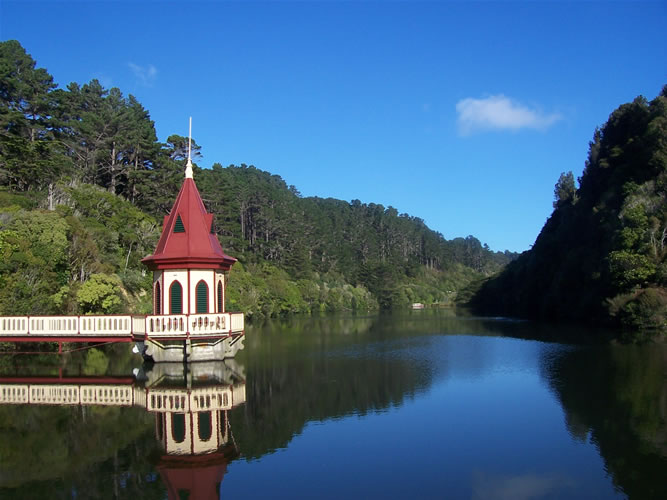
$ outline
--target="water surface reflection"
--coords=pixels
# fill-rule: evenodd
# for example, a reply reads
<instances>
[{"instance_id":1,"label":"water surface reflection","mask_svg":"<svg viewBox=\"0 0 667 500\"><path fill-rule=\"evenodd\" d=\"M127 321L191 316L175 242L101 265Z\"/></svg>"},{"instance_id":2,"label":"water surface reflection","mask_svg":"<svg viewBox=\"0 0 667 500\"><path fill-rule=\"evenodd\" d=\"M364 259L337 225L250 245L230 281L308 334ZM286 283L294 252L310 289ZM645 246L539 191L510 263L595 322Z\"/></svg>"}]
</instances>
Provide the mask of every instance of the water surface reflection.
<instances>
[{"instance_id":1,"label":"water surface reflection","mask_svg":"<svg viewBox=\"0 0 667 500\"><path fill-rule=\"evenodd\" d=\"M124 353L86 354L65 363L0 361L4 377L98 377L99 386L120 377L134 392L133 406L72 405L56 407L0 404L0 430L9 438L0 443L0 495L29 497L103 497L176 498L215 498L219 495L251 497L317 497L522 498L667 498L663 475L667 467L665 382L667 351L662 345L631 346L603 345L588 342L590 331L568 330L565 343L554 342L560 329L519 322L456 316L449 311L420 311L407 314L354 317L292 318L249 327L245 349L232 364L138 367Z\"/></svg>"},{"instance_id":2,"label":"water surface reflection","mask_svg":"<svg viewBox=\"0 0 667 500\"><path fill-rule=\"evenodd\" d=\"M229 422L229 411L245 402L245 378L243 366L232 360L213 363L143 365L133 369L131 376L108 374L87 375L85 367L68 365L53 367L37 375L35 363L6 367L0 381L0 417L23 415L28 420L7 422L12 437L24 447L35 440L32 457L24 455L20 448L5 448L2 453L3 465L0 486L13 497L36 497L52 488L61 496L91 497L160 497L165 489L170 500L183 498L216 499L229 462L240 455ZM153 441L147 439L148 422L146 415L152 416L154 424ZM87 359L109 360L98 351L89 351ZM54 448L61 463L51 464ZM146 464L156 472L146 474ZM95 449L96 438L103 447ZM158 474L164 487L157 486ZM113 490L103 487L106 480Z\"/></svg>"},{"instance_id":3,"label":"water surface reflection","mask_svg":"<svg viewBox=\"0 0 667 500\"><path fill-rule=\"evenodd\" d=\"M543 376L563 407L568 431L574 440L581 443L591 443L597 448L616 487L633 498L667 498L667 373L667 350L664 345L648 344L644 345L618 345L590 346L560 350L554 355L543 358Z\"/></svg>"},{"instance_id":4,"label":"water surface reflection","mask_svg":"<svg viewBox=\"0 0 667 500\"><path fill-rule=\"evenodd\" d=\"M607 346L592 341L600 332L488 318L457 317L447 312L421 312L360 318L309 319L267 324L248 337L250 346L244 356L248 371L248 404L232 413L232 423L244 445L242 457L249 461L233 462L225 492L263 492L243 485L254 476L270 482L282 477L274 494L288 496L304 488L326 484L324 497L344 496L414 495L413 484L419 484L419 496L463 498L667 498L663 476L665 469L665 346ZM398 465L390 457L400 462L401 477L410 477L410 482L387 485L387 472ZM269 429L259 436L252 428ZM595 429L602 421L607 432Z\"/></svg>"}]
</instances>

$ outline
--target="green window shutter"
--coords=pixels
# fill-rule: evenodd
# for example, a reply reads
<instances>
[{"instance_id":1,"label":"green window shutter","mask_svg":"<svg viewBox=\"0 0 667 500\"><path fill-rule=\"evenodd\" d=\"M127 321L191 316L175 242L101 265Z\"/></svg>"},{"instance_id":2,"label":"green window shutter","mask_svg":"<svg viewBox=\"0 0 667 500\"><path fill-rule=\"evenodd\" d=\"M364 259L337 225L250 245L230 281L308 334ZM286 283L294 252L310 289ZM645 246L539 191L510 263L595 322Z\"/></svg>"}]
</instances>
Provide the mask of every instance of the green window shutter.
<instances>
[{"instance_id":1,"label":"green window shutter","mask_svg":"<svg viewBox=\"0 0 667 500\"><path fill-rule=\"evenodd\" d=\"M183 309L182 298L182 287L178 281L172 283L170 290L170 314L182 314Z\"/></svg>"},{"instance_id":2,"label":"green window shutter","mask_svg":"<svg viewBox=\"0 0 667 500\"><path fill-rule=\"evenodd\" d=\"M196 313L199 314L208 313L208 287L204 281L200 281L197 285L195 290L196 300Z\"/></svg>"},{"instance_id":3,"label":"green window shutter","mask_svg":"<svg viewBox=\"0 0 667 500\"><path fill-rule=\"evenodd\" d=\"M217 306L218 304L217 312L222 312L223 310L223 289L222 282L218 282L217 293Z\"/></svg>"},{"instance_id":4,"label":"green window shutter","mask_svg":"<svg viewBox=\"0 0 667 500\"><path fill-rule=\"evenodd\" d=\"M175 223L174 226L173 232L176 233L185 233L185 228L181 218L180 215L177 215L177 218Z\"/></svg>"}]
</instances>

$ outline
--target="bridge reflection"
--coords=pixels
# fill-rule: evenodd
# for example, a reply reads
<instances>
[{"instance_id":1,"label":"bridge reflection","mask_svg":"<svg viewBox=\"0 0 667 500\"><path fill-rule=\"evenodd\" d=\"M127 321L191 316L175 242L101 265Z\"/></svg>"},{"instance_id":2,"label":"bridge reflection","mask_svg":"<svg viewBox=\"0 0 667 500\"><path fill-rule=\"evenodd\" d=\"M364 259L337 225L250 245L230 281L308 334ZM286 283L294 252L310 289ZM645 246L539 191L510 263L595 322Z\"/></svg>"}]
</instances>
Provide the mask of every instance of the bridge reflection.
<instances>
[{"instance_id":1,"label":"bridge reflection","mask_svg":"<svg viewBox=\"0 0 667 500\"><path fill-rule=\"evenodd\" d=\"M160 453L154 464L165 484L169 499L219 499L220 488L228 463L240 454L231 431L228 411L246 402L246 385L243 365L231 360L187 364L177 363L163 363L143 366L127 377L0 376L0 405L99 406L131 406L142 407L155 415L155 437L159 445Z\"/></svg>"}]
</instances>

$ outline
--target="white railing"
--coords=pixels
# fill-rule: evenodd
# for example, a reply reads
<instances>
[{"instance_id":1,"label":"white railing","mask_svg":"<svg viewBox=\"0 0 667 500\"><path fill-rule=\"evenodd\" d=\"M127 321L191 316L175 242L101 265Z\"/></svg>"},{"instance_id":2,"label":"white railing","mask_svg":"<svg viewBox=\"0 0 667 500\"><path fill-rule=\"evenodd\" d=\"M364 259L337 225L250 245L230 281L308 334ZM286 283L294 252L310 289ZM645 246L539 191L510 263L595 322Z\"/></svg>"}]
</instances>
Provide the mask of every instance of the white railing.
<instances>
[{"instance_id":1,"label":"white railing","mask_svg":"<svg viewBox=\"0 0 667 500\"><path fill-rule=\"evenodd\" d=\"M0 384L0 403L4 404L75 405L132 406L134 402L133 386L124 385L95 385L91 386L85 385L61 384L56 385L48 384L22 384L18 385L8 384Z\"/></svg>"},{"instance_id":2,"label":"white railing","mask_svg":"<svg viewBox=\"0 0 667 500\"><path fill-rule=\"evenodd\" d=\"M146 334L146 316L132 316L132 332L135 334Z\"/></svg>"},{"instance_id":3,"label":"white railing","mask_svg":"<svg viewBox=\"0 0 667 500\"><path fill-rule=\"evenodd\" d=\"M212 335L229 334L235 332L242 332L244 329L244 313L213 313L211 314L169 315L152 315L146 317L146 326L145 331L149 337L153 336L166 337L172 336L179 337L187 333L198 336L203 335Z\"/></svg>"},{"instance_id":4,"label":"white railing","mask_svg":"<svg viewBox=\"0 0 667 500\"><path fill-rule=\"evenodd\" d=\"M10 316L0 317L0 336L10 337L14 336L63 337L122 337L137 336L141 338L145 335L160 337L184 337L188 334L200 336L239 333L244 331L244 313L213 313L207 314L148 315L144 316L120 315L62 316Z\"/></svg>"},{"instance_id":5,"label":"white railing","mask_svg":"<svg viewBox=\"0 0 667 500\"><path fill-rule=\"evenodd\" d=\"M174 336L179 337L184 336L187 332L187 315L180 314L182 315L156 315L146 316L145 323L145 332L148 336L152 336L156 334L162 337L169 336Z\"/></svg>"},{"instance_id":6,"label":"white railing","mask_svg":"<svg viewBox=\"0 0 667 500\"><path fill-rule=\"evenodd\" d=\"M35 404L78 405L80 401L79 394L79 386L73 385L57 385L59 386L40 384L32 384L29 389L30 403Z\"/></svg>"},{"instance_id":7,"label":"white railing","mask_svg":"<svg viewBox=\"0 0 667 500\"><path fill-rule=\"evenodd\" d=\"M83 316L79 317L79 330L81 335L116 335L127 336L132 334L132 326L133 322L131 316Z\"/></svg>"},{"instance_id":8,"label":"white railing","mask_svg":"<svg viewBox=\"0 0 667 500\"><path fill-rule=\"evenodd\" d=\"M230 322L229 317L229 313L216 313L212 314L197 314L189 315L188 320L190 334L206 334L225 333L229 332L229 328Z\"/></svg>"},{"instance_id":9,"label":"white railing","mask_svg":"<svg viewBox=\"0 0 667 500\"><path fill-rule=\"evenodd\" d=\"M244 331L244 313L230 313L231 317L231 332L240 332Z\"/></svg>"},{"instance_id":10,"label":"white railing","mask_svg":"<svg viewBox=\"0 0 667 500\"><path fill-rule=\"evenodd\" d=\"M76 335L79 330L79 324L78 317L74 316L31 316L29 319L29 332L38 335L49 335L53 336L72 335Z\"/></svg>"},{"instance_id":11,"label":"white railing","mask_svg":"<svg viewBox=\"0 0 667 500\"><path fill-rule=\"evenodd\" d=\"M0 387L0 403L7 404L23 404L29 402L29 385L25 384L18 385L2 384Z\"/></svg>"},{"instance_id":12,"label":"white railing","mask_svg":"<svg viewBox=\"0 0 667 500\"><path fill-rule=\"evenodd\" d=\"M228 386L214 386L185 389L164 388L156 389L144 389L130 385L110 384L89 385L67 384L0 384L0 404L72 405L129 406L136 405L145 407L148 411L161 413L168 412L177 412L181 413L207 411L228 410L246 402L246 393L245 382Z\"/></svg>"},{"instance_id":13,"label":"white railing","mask_svg":"<svg viewBox=\"0 0 667 500\"><path fill-rule=\"evenodd\" d=\"M80 386L80 404L87 405L123 406L132 406L134 402L133 386L121 385L93 385L91 386Z\"/></svg>"},{"instance_id":14,"label":"white railing","mask_svg":"<svg viewBox=\"0 0 667 500\"><path fill-rule=\"evenodd\" d=\"M238 384L232 387L232 405L235 406L242 404L246 402L246 384L245 383L241 384Z\"/></svg>"},{"instance_id":15,"label":"white railing","mask_svg":"<svg viewBox=\"0 0 667 500\"><path fill-rule=\"evenodd\" d=\"M0 332L10 335L23 335L27 334L28 328L28 317L0 317Z\"/></svg>"},{"instance_id":16,"label":"white railing","mask_svg":"<svg viewBox=\"0 0 667 500\"><path fill-rule=\"evenodd\" d=\"M145 406L148 411L155 412L194 412L216 410L227 410L245 402L245 383L232 386L224 386L193 388L186 391L177 389L148 389L146 393Z\"/></svg>"},{"instance_id":17,"label":"white railing","mask_svg":"<svg viewBox=\"0 0 667 500\"><path fill-rule=\"evenodd\" d=\"M190 412L190 400L186 391L175 389L148 389L146 396L146 410L153 412Z\"/></svg>"},{"instance_id":18,"label":"white railing","mask_svg":"<svg viewBox=\"0 0 667 500\"><path fill-rule=\"evenodd\" d=\"M135 405L143 407L147 407L147 401L146 388L139 386L133 386L133 400Z\"/></svg>"},{"instance_id":19,"label":"white railing","mask_svg":"<svg viewBox=\"0 0 667 500\"><path fill-rule=\"evenodd\" d=\"M205 387L192 389L190 395L190 406L193 411L222 410L231 409L233 405L232 386L221 388L216 388Z\"/></svg>"}]
</instances>

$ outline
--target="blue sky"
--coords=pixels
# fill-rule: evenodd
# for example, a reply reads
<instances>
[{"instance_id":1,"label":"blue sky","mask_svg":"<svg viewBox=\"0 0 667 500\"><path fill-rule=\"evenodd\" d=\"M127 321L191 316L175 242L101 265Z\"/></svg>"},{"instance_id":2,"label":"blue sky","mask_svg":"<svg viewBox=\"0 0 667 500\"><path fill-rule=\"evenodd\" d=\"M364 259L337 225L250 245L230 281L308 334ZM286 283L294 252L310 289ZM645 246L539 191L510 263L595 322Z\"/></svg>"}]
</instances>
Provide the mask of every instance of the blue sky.
<instances>
[{"instance_id":1,"label":"blue sky","mask_svg":"<svg viewBox=\"0 0 667 500\"><path fill-rule=\"evenodd\" d=\"M202 147L201 167L246 163L278 175L307 195L379 203L418 217L449 239L472 234L495 250L523 251L531 246L552 209L553 188L561 172L570 170L580 177L595 127L602 125L617 106L641 94L652 99L667 81L667 2L314 2L173 2L0 0L0 40L17 39L61 87L98 78L106 88L119 87L124 94L133 94L150 112L160 140L188 133L188 117L193 116L193 137Z\"/></svg>"}]
</instances>

